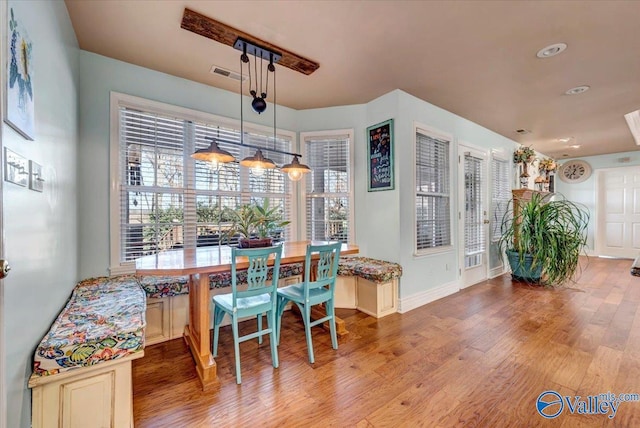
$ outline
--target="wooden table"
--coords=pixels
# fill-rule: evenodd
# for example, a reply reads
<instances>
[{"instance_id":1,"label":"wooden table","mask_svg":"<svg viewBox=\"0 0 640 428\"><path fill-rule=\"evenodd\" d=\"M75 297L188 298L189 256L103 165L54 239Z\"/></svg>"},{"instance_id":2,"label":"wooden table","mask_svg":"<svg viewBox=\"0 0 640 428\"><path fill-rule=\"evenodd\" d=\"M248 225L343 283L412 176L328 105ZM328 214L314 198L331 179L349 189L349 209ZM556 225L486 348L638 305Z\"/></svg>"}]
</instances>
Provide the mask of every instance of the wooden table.
<instances>
[{"instance_id":1,"label":"wooden table","mask_svg":"<svg viewBox=\"0 0 640 428\"><path fill-rule=\"evenodd\" d=\"M209 274L220 272L230 271L232 262L231 257L231 248L227 246L213 246L194 249L174 250L166 251L153 255L142 257L136 260L136 275L189 275L190 280L189 297L189 324L185 328L184 336L194 359L198 376L204 390L217 384L216 364L211 352L210 333L210 319ZM324 244L329 243L322 241L300 241L296 242L284 242L281 260L281 264L304 262L306 254L306 248L309 243L316 244ZM342 244L341 255L357 254L359 250L356 245ZM239 259L237 265L238 269L248 269L248 263Z\"/></svg>"}]
</instances>

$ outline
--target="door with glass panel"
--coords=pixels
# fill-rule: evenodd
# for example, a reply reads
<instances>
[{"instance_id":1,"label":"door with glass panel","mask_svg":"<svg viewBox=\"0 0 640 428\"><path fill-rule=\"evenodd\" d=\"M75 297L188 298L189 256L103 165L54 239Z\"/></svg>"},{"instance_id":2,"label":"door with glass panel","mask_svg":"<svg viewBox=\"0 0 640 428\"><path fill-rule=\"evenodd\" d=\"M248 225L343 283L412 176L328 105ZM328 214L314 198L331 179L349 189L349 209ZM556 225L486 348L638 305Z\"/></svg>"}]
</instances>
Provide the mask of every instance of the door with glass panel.
<instances>
[{"instance_id":1,"label":"door with glass panel","mask_svg":"<svg viewBox=\"0 0 640 428\"><path fill-rule=\"evenodd\" d=\"M482 151L465 146L459 146L460 160L459 167L460 205L460 234L463 250L460 263L461 283L462 288L481 282L487 278L488 254L488 238L489 222L488 207L487 154Z\"/></svg>"}]
</instances>

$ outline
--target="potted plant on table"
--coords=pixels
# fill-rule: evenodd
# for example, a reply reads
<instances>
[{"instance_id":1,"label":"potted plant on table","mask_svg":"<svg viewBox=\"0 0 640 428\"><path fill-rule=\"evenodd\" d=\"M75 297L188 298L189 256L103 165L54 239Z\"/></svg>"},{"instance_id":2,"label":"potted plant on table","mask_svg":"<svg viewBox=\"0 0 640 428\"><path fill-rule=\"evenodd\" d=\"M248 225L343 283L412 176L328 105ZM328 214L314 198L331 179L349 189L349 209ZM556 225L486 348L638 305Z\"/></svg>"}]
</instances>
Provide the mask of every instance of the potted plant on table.
<instances>
[{"instance_id":1,"label":"potted plant on table","mask_svg":"<svg viewBox=\"0 0 640 428\"><path fill-rule=\"evenodd\" d=\"M584 253L586 242L586 230L590 215L586 208L562 198L552 199L553 195L534 193L530 200L516 200L513 214L508 210L503 219L501 227L502 234L499 243L501 250L505 250L514 278L549 286L560 285L572 279L578 267L580 255Z\"/></svg>"},{"instance_id":2,"label":"potted plant on table","mask_svg":"<svg viewBox=\"0 0 640 428\"><path fill-rule=\"evenodd\" d=\"M238 236L238 245L242 248L250 248L272 246L274 235L291 222L287 220L283 220L280 207L270 207L269 199L265 198L262 204L245 204L235 209L226 208L225 213L230 222L229 227L222 237L228 242L234 237Z\"/></svg>"}]
</instances>

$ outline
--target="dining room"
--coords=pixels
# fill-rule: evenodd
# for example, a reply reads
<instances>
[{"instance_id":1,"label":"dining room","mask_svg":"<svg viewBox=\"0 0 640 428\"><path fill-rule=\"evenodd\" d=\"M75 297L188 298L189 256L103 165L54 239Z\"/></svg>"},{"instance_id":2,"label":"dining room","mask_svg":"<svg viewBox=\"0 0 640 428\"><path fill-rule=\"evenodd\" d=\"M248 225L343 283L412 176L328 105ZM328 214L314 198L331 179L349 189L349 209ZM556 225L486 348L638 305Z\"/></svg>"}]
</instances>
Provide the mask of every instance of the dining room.
<instances>
[{"instance_id":1,"label":"dining room","mask_svg":"<svg viewBox=\"0 0 640 428\"><path fill-rule=\"evenodd\" d=\"M507 30L505 16L529 16L544 24L549 5L527 4L528 15L496 2L458 6L407 3L404 11L389 2L344 2L343 18L378 42L355 52L376 59L376 66L338 56L329 61L326 38L306 46L304 19L290 20L287 13L336 17L327 4L270 2L250 5L272 15L280 31L293 31L285 40L259 24L246 26L243 5L210 2L97 2L44 1L2 2L2 17L24 44L21 51L34 73L35 135L5 119L2 135L2 180L2 255L12 264L9 276L0 283L0 428L35 426L34 403L42 397L28 386L40 359L57 361L51 381L67 378L75 362L88 361L80 370L107 370L112 354L126 360L124 395L116 394L129 413L117 415L137 426L193 426L265 424L271 426L453 426L468 423L487 426L545 423L535 404L537 396L551 388L563 397L613 392L634 393L638 351L637 278L629 274L630 259L597 258L599 218L591 216L588 257L581 258L582 274L573 285L552 290L512 281L497 245L500 211L522 181L533 187L537 172L524 180L512 155L523 144L531 144L539 157L552 153L558 162L580 156L583 169L573 182L556 175L556 191L594 211L607 204L601 184L623 168L635 175L640 155L621 113L638 102L632 100L589 117L595 95L640 93L631 77L582 94L566 95L556 87L568 61L585 64L570 55L598 49L574 49L585 34L566 33L577 40L556 57L540 58L534 52L553 42L526 22ZM236 362L232 316L217 320L215 305L232 290L233 251L243 237L257 238L261 230L241 232L243 215L258 208L273 214L264 224L280 253L280 289L304 283L307 244L339 243L343 259L370 259L365 271L382 262L401 267L401 275L376 279L366 272L338 274L335 311L337 337L319 325L306 332L303 311L283 304L280 327L240 344L242 382ZM476 58L472 53L451 55L448 65L434 66L431 55L409 55L404 68L395 49L374 50L391 39L383 26L363 25L368 12L405 19L426 15L464 16L471 25L490 8L492 27L512 36L462 37L458 49L472 49L474 40L515 42L514 57L506 60L503 49L489 49L493 56L461 68L459 58ZM136 293L136 331L119 336L129 325L119 325L102 348L82 342L77 353L38 347L58 319L94 320L96 333L104 319L89 312L65 312L67 305L99 297L111 313L129 301L114 298L119 277ZM548 124L556 112L575 112L596 128L562 143L559 129L532 129L521 122L535 113L513 116L509 100L524 90L523 80L538 82L525 99L544 93L546 117L531 121ZM595 34L635 34L637 27L621 19L637 12L637 5L619 3L615 9L592 4L580 10ZM430 83L455 76L463 68L483 71L486 64L503 64L503 81L514 84L498 98L487 83L474 87ZM239 26L247 33L235 47L202 34L199 15ZM378 82L351 99L350 92L386 68L389 73L423 68L433 75ZM638 421L637 403L622 403L613 422L630 427ZM567 414L565 424L601 424L606 416ZM56 423L66 412L48 404L39 417ZM509 128L498 128L481 119L499 109ZM79 393L81 407L110 389L92 386L92 393ZM313 65L287 67L294 52L320 67L307 74ZM238 325L238 336L255 334L256 316ZM444 92L461 101L459 109L434 100ZM263 273L271 285L277 255L270 255ZM57 397L67 404L75 389L53 388ZM581 149L571 147L598 135L612 134ZM166 288L145 289L160 278L171 278ZM151 66L146 55L161 52L166 59ZM199 73L198 78L181 75L180 66ZM235 267L242 272L250 266L242 257ZM114 53L118 46L129 46L128 56ZM331 72L350 63L347 75ZM640 38L622 37L620 43L633 44ZM428 94L403 83L416 81ZM618 33L605 17L616 16ZM557 4L564 17L572 7ZM272 343L278 341L276 369ZM100 371L106 386L113 379ZM627 44L620 57L635 49Z\"/></svg>"}]
</instances>

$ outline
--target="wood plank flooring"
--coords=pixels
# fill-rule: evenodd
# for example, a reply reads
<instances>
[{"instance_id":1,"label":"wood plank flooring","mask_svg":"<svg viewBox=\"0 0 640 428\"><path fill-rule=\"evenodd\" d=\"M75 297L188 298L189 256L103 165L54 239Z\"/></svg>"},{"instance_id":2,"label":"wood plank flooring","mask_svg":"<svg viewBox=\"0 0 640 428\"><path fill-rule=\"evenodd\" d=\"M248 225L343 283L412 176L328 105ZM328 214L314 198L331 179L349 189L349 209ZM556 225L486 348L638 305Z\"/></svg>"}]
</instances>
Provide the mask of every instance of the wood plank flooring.
<instances>
[{"instance_id":1,"label":"wood plank flooring","mask_svg":"<svg viewBox=\"0 0 640 428\"><path fill-rule=\"evenodd\" d=\"M308 363L302 323L295 313L285 313L279 354L280 368L272 368L268 337L260 347L255 340L241 344L242 385L235 384L232 338L229 326L221 330L220 354L217 359L220 387L202 393L189 352L181 339L147 347L143 358L133 362L135 427L237 427L256 426L279 427L454 427L459 426L504 427L548 426L565 427L640 426L640 402L620 403L616 416L571 414L566 407L556 419L546 420L536 412L536 399L543 391L553 390L564 396L585 396L603 393L640 393L640 278L629 275L631 260L589 258L578 283L554 291L511 281L508 275L484 282L410 312L377 319L353 310L338 310L351 334L339 339L339 350L332 350L328 333L318 327L313 334L316 364ZM248 321L242 328L253 329L256 323Z\"/></svg>"}]
</instances>

